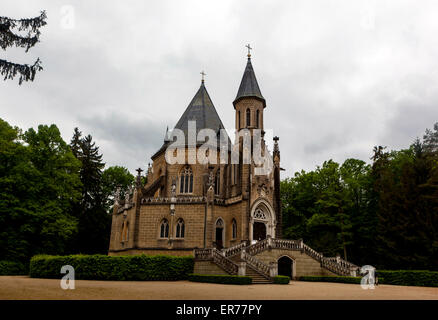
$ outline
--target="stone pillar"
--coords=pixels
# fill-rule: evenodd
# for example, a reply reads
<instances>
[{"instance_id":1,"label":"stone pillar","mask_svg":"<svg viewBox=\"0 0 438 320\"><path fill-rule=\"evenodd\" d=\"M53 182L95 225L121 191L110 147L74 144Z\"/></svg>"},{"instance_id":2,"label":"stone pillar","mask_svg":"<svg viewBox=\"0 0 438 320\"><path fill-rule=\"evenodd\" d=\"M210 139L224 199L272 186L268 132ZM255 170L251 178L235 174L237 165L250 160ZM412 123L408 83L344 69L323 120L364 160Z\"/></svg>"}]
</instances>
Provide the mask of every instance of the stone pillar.
<instances>
[{"instance_id":1,"label":"stone pillar","mask_svg":"<svg viewBox=\"0 0 438 320\"><path fill-rule=\"evenodd\" d=\"M241 276L245 276L246 274L246 262L240 262L239 264L238 271L238 275Z\"/></svg>"},{"instance_id":2,"label":"stone pillar","mask_svg":"<svg viewBox=\"0 0 438 320\"><path fill-rule=\"evenodd\" d=\"M245 255L246 251L245 248L242 248L241 253L241 259L244 260L245 260Z\"/></svg>"},{"instance_id":3,"label":"stone pillar","mask_svg":"<svg viewBox=\"0 0 438 320\"><path fill-rule=\"evenodd\" d=\"M270 262L269 266L270 268L270 277L274 277L278 275L278 267L277 263L274 262Z\"/></svg>"},{"instance_id":4,"label":"stone pillar","mask_svg":"<svg viewBox=\"0 0 438 320\"><path fill-rule=\"evenodd\" d=\"M271 235L268 234L267 237L268 243L268 247L271 248L273 244Z\"/></svg>"}]
</instances>

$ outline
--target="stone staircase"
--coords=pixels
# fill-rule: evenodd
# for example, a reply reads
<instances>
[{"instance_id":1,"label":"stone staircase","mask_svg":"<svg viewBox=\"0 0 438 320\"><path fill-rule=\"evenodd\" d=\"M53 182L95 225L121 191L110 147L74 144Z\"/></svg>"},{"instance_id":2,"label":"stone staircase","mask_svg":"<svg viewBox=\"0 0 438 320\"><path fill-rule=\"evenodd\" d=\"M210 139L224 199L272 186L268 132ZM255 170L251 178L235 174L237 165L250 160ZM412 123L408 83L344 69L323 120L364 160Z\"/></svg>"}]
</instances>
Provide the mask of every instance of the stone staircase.
<instances>
[{"instance_id":1,"label":"stone staircase","mask_svg":"<svg viewBox=\"0 0 438 320\"><path fill-rule=\"evenodd\" d=\"M214 248L210 249L194 249L195 261L212 261L229 274L236 275L248 275L253 279L253 283L272 283L272 277L278 275L277 264L272 262L268 265L257 259L255 255L266 250L275 249L298 251L307 255L313 259L319 262L321 267L326 269L337 275L346 276L356 276L359 271L359 267L339 257L325 257L320 253L307 246L302 240L292 240L276 239L268 237L268 238L248 246L245 242L228 248L223 249L220 251Z\"/></svg>"},{"instance_id":2,"label":"stone staircase","mask_svg":"<svg viewBox=\"0 0 438 320\"><path fill-rule=\"evenodd\" d=\"M267 284L272 283L274 282L270 279L268 279L264 276L251 267L247 265L246 270L246 276L248 276L252 278L252 284Z\"/></svg>"}]
</instances>

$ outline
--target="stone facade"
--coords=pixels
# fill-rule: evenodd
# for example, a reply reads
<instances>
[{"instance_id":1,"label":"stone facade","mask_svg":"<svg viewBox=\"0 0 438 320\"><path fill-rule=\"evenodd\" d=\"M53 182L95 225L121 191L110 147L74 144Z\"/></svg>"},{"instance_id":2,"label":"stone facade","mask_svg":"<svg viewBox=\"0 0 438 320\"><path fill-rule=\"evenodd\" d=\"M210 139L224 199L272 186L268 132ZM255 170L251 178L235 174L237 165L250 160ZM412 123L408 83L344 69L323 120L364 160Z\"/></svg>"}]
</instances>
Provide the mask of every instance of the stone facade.
<instances>
[{"instance_id":1,"label":"stone facade","mask_svg":"<svg viewBox=\"0 0 438 320\"><path fill-rule=\"evenodd\" d=\"M294 278L307 275L350 275L357 267L338 258L325 258L301 242L292 240L281 240L280 169L280 155L278 137L274 137L274 150L269 154L264 138L264 111L267 104L260 91L249 55L248 61L235 101L234 99L236 139L222 155L227 161L221 162L221 148L209 149L210 161L206 164L189 159L199 160L195 154L206 151L200 143L190 144L188 134L190 126L189 121L196 121L196 132L204 128L213 129L219 139L223 125L205 88L204 81L170 135L166 133L162 147L151 157L152 161L146 172L147 184L142 186L138 175L136 186L122 200L116 195L112 221L109 255L156 254L195 255L195 273L206 274L250 274L257 284L268 282L280 272ZM247 146L244 142L248 134L252 137L254 132L261 132L261 153L271 164L271 170L261 174L253 156L254 140ZM166 162L167 156L177 156L179 151L171 149L176 128L185 134L185 142L179 150L184 152L184 163ZM239 162L232 162L233 153L236 149ZM250 162L243 161L248 151L250 155Z\"/></svg>"},{"instance_id":2,"label":"stone facade","mask_svg":"<svg viewBox=\"0 0 438 320\"><path fill-rule=\"evenodd\" d=\"M243 138L237 138L234 144L239 152L239 163L231 164L232 144L226 153L227 163L220 163L220 149L217 150L216 163L203 164L198 162L188 165L191 152L200 152L200 145L192 146L185 144L185 163L169 164L166 158L171 140L166 133L163 145L152 157L152 164L146 172L147 184L143 186L139 183L127 199L116 199L113 215L109 251L109 255L143 253L189 254L195 248L230 247L245 241L264 238L268 235L274 237L277 230L281 229L280 222L279 198L275 198L274 170L280 171L279 162L275 168L265 175L256 175L254 161L245 164L242 160L244 155ZM238 95L234 102L236 117L235 127L238 133L246 130L263 129L263 112L266 105L256 82L250 58L247 65ZM187 121L193 119L204 128L217 130L224 128L203 83L175 128L187 131L188 125ZM265 141L262 139L262 153L273 161L273 157L265 148ZM187 186L184 177L188 170L191 175L187 190L182 190ZM184 226L184 235L179 234L177 228L181 228L180 221ZM168 224L168 232L162 233L163 222ZM246 88L255 88L253 92ZM275 156L279 159L279 150Z\"/></svg>"}]
</instances>

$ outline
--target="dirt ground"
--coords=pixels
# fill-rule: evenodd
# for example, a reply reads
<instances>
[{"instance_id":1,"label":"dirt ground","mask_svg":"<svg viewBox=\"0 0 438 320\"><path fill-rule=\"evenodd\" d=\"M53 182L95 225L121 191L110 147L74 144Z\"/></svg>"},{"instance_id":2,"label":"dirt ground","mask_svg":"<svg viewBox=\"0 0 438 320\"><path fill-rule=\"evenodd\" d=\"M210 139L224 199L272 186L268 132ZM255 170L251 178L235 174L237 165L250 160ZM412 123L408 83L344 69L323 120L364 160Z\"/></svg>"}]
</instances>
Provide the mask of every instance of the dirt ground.
<instances>
[{"instance_id":1,"label":"dirt ground","mask_svg":"<svg viewBox=\"0 0 438 320\"><path fill-rule=\"evenodd\" d=\"M382 299L391 300L405 299L410 300L417 299L438 300L438 288L396 286L388 285L380 285L373 290L363 290L360 285L350 284L304 282L293 281L288 285L229 285L198 283L183 281L168 282L160 281L139 282L117 281L99 281L75 280L75 290L63 290L60 286L60 280L48 279L34 279L24 276L0 276L0 299L4 300L15 299L99 299L174 300L232 300L237 299L246 300L315 300L341 300L345 299L362 300L378 300Z\"/></svg>"}]
</instances>

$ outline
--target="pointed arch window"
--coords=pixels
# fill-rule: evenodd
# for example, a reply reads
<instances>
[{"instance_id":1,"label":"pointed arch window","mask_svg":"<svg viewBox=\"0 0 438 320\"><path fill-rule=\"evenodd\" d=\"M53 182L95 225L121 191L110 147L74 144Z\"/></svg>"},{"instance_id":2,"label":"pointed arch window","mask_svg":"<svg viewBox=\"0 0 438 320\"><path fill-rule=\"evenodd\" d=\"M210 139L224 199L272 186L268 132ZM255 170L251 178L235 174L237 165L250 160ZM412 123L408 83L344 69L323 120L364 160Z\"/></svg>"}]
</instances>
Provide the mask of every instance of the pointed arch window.
<instances>
[{"instance_id":1,"label":"pointed arch window","mask_svg":"<svg viewBox=\"0 0 438 320\"><path fill-rule=\"evenodd\" d=\"M220 194L220 170L219 168L216 172L215 179L215 194L218 195Z\"/></svg>"},{"instance_id":2,"label":"pointed arch window","mask_svg":"<svg viewBox=\"0 0 438 320\"><path fill-rule=\"evenodd\" d=\"M238 122L237 129L240 129L241 125L241 114L239 110L238 113Z\"/></svg>"},{"instance_id":3,"label":"pointed arch window","mask_svg":"<svg viewBox=\"0 0 438 320\"><path fill-rule=\"evenodd\" d=\"M260 112L258 109L256 112L256 125L259 129L260 127Z\"/></svg>"},{"instance_id":4,"label":"pointed arch window","mask_svg":"<svg viewBox=\"0 0 438 320\"><path fill-rule=\"evenodd\" d=\"M233 219L232 222L232 239L236 239L237 237L237 223L235 219Z\"/></svg>"},{"instance_id":5,"label":"pointed arch window","mask_svg":"<svg viewBox=\"0 0 438 320\"><path fill-rule=\"evenodd\" d=\"M169 224L167 220L168 219L163 219L160 225L160 238L168 238L169 236Z\"/></svg>"},{"instance_id":6,"label":"pointed arch window","mask_svg":"<svg viewBox=\"0 0 438 320\"><path fill-rule=\"evenodd\" d=\"M246 111L246 125L248 128L251 124L251 112L249 108Z\"/></svg>"},{"instance_id":7,"label":"pointed arch window","mask_svg":"<svg viewBox=\"0 0 438 320\"><path fill-rule=\"evenodd\" d=\"M185 225L183 219L179 218L176 225L176 238L184 238L185 232Z\"/></svg>"},{"instance_id":8,"label":"pointed arch window","mask_svg":"<svg viewBox=\"0 0 438 320\"><path fill-rule=\"evenodd\" d=\"M123 242L127 242L128 240L129 227L129 223L125 220L122 225L121 236L121 241Z\"/></svg>"},{"instance_id":9,"label":"pointed arch window","mask_svg":"<svg viewBox=\"0 0 438 320\"><path fill-rule=\"evenodd\" d=\"M180 193L192 193L193 191L193 173L192 169L188 166L185 166L181 172L180 177Z\"/></svg>"}]
</instances>

